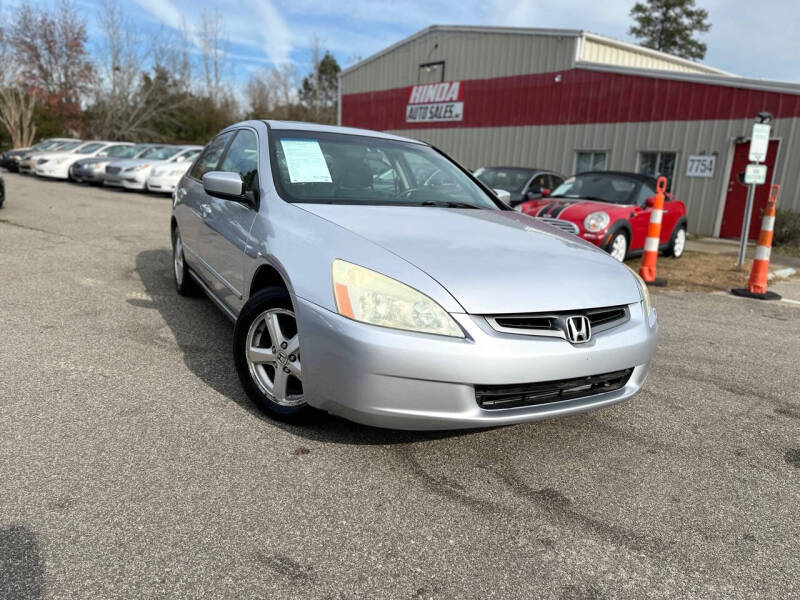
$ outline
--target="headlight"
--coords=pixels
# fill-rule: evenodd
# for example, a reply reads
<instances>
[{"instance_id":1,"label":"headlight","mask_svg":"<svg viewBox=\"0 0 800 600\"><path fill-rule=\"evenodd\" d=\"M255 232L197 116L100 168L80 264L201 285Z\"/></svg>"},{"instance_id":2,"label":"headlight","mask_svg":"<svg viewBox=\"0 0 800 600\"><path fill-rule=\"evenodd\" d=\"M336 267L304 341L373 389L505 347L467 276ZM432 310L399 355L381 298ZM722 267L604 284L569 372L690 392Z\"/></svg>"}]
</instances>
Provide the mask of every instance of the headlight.
<instances>
[{"instance_id":1,"label":"headlight","mask_svg":"<svg viewBox=\"0 0 800 600\"><path fill-rule=\"evenodd\" d=\"M339 314L357 321L390 328L464 338L464 333L448 313L432 299L408 286L382 274L348 262L336 259L332 266L332 278L337 309Z\"/></svg>"},{"instance_id":2,"label":"headlight","mask_svg":"<svg viewBox=\"0 0 800 600\"><path fill-rule=\"evenodd\" d=\"M590 213L584 220L584 228L590 232L598 232L604 230L609 225L610 219L609 215L605 212L601 211Z\"/></svg>"},{"instance_id":3,"label":"headlight","mask_svg":"<svg viewBox=\"0 0 800 600\"><path fill-rule=\"evenodd\" d=\"M636 271L629 267L628 267L638 282L643 296L645 307L646 315L649 316L652 311L652 306L648 288L644 281ZM626 267L629 265L625 265Z\"/></svg>"},{"instance_id":4,"label":"headlight","mask_svg":"<svg viewBox=\"0 0 800 600\"><path fill-rule=\"evenodd\" d=\"M185 172L185 170L183 169L176 169L178 170L174 170L169 173L170 176L182 176Z\"/></svg>"},{"instance_id":5,"label":"headlight","mask_svg":"<svg viewBox=\"0 0 800 600\"><path fill-rule=\"evenodd\" d=\"M58 164L62 164L71 159L68 157L61 157L63 158L56 159L56 163Z\"/></svg>"},{"instance_id":6,"label":"headlight","mask_svg":"<svg viewBox=\"0 0 800 600\"><path fill-rule=\"evenodd\" d=\"M151 165L147 164L141 164L143 165L138 165L126 168L125 170L126 172L142 170L147 168Z\"/></svg>"}]
</instances>

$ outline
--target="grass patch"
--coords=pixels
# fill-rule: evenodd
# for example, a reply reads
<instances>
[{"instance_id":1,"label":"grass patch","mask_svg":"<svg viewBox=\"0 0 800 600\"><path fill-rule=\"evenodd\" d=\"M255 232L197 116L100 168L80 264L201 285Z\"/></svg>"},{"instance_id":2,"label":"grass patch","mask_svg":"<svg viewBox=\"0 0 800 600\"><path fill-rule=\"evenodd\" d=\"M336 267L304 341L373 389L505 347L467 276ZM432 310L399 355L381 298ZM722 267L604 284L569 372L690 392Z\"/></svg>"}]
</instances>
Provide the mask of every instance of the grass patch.
<instances>
[{"instance_id":1,"label":"grass patch","mask_svg":"<svg viewBox=\"0 0 800 600\"><path fill-rule=\"evenodd\" d=\"M677 259L660 256L657 263L657 276L667 280L668 284L663 290L702 292L729 291L733 288L741 288L746 286L752 264L752 260L747 260L740 271L736 266L736 256L698 252L685 251L682 257ZM625 263L638 272L642 259L633 259Z\"/></svg>"}]
</instances>

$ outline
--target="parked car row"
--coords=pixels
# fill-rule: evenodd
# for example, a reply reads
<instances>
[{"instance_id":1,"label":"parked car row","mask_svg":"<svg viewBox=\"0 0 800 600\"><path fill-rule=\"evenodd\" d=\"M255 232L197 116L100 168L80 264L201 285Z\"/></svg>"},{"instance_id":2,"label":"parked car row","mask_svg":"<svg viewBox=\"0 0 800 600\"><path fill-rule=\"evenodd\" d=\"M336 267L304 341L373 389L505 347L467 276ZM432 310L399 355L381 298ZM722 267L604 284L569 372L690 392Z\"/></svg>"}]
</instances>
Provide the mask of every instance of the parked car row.
<instances>
[{"instance_id":1,"label":"parked car row","mask_svg":"<svg viewBox=\"0 0 800 600\"><path fill-rule=\"evenodd\" d=\"M622 261L641 254L644 250L656 189L656 178L638 173L603 171L580 173L568 178L555 172L543 169L512 167L484 167L474 171L474 176L497 194L499 198L519 211L586 240L602 248L618 260ZM688 224L685 205L667 192L663 211L659 249L664 255L679 258L684 252Z\"/></svg>"},{"instance_id":2,"label":"parked car row","mask_svg":"<svg viewBox=\"0 0 800 600\"><path fill-rule=\"evenodd\" d=\"M55 138L42 141L29 149L14 149L0 155L0 165L10 171L56 179L71 180L76 182L112 186L135 190L145 190L157 193L172 193L178 182L201 150L202 146L189 145L145 144L99 140L80 140L64 138Z\"/></svg>"}]
</instances>

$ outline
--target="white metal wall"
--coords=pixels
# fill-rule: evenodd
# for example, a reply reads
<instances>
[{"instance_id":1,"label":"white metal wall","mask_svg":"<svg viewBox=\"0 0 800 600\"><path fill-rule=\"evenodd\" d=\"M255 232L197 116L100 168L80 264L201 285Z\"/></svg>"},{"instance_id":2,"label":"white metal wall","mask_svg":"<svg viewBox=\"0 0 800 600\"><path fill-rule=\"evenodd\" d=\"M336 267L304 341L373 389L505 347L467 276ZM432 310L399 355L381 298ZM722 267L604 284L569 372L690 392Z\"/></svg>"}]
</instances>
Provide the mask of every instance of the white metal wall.
<instances>
[{"instance_id":1,"label":"white metal wall","mask_svg":"<svg viewBox=\"0 0 800 600\"><path fill-rule=\"evenodd\" d=\"M608 169L632 171L636 168L638 151L672 151L678 153L672 191L687 204L691 232L715 236L722 202L727 189L729 157L733 151L734 139L740 136L749 138L753 120L738 120L686 121L487 128L457 128L398 130L392 133L426 141L440 148L469 168L491 165L531 166L551 169L567 174L573 173L576 150L608 150L609 156ZM775 172L774 182L782 185L779 207L800 210L800 168L789 160L792 156L800 156L800 119L779 119L773 130L773 137L781 140ZM687 156L695 154L717 154L714 178L707 179L686 177Z\"/></svg>"},{"instance_id":2,"label":"white metal wall","mask_svg":"<svg viewBox=\"0 0 800 600\"><path fill-rule=\"evenodd\" d=\"M478 79L563 70L570 68L575 58L577 35L533 35L529 33L505 33L478 31L452 31L433 29L428 32L384 54L366 60L344 73L341 78L341 94L348 94L382 90L414 85L418 83L418 69L420 64L445 60L445 80Z\"/></svg>"},{"instance_id":3,"label":"white metal wall","mask_svg":"<svg viewBox=\"0 0 800 600\"><path fill-rule=\"evenodd\" d=\"M581 40L581 46L579 60L587 62L628 67L703 74L721 74L721 71L686 60L655 52L610 40L585 35Z\"/></svg>"}]
</instances>

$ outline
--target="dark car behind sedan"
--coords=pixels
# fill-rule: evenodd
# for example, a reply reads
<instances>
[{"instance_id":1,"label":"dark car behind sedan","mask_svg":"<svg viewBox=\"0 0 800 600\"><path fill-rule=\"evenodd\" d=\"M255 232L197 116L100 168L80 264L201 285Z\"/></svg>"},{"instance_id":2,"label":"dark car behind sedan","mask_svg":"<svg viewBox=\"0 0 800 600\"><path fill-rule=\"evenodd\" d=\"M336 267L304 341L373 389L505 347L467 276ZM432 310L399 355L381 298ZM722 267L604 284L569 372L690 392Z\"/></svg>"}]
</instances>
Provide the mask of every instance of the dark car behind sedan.
<instances>
[{"instance_id":1,"label":"dark car behind sedan","mask_svg":"<svg viewBox=\"0 0 800 600\"><path fill-rule=\"evenodd\" d=\"M509 204L514 207L523 202L540 198L559 186L565 179L564 175L548 170L535 168L494 166L495 167L483 167L476 170L473 175L490 188L507 191L510 195Z\"/></svg>"}]
</instances>

